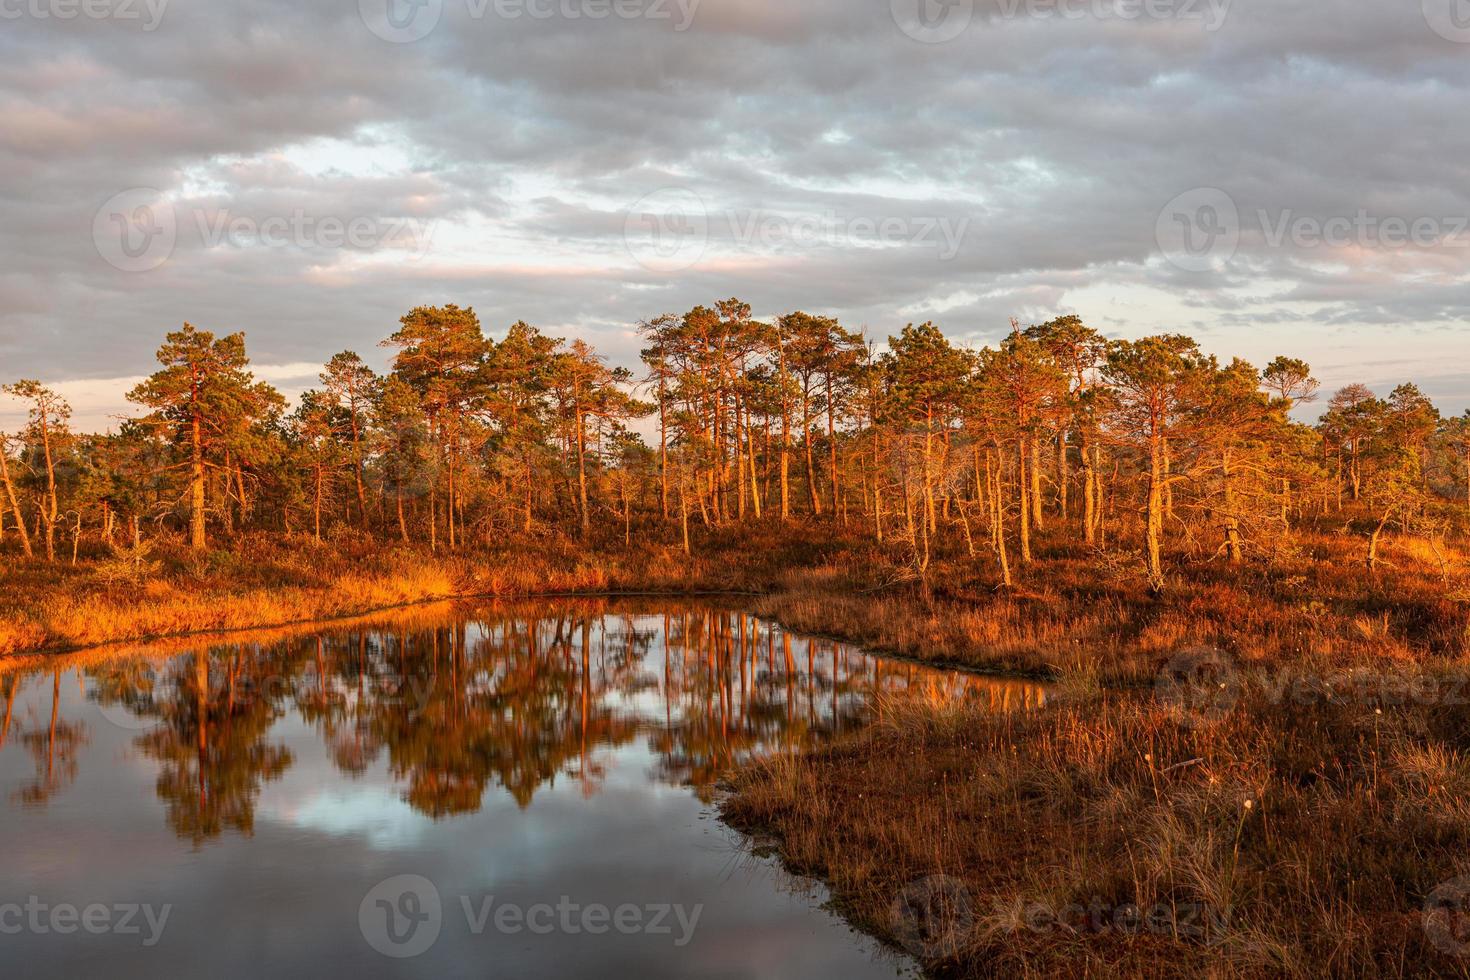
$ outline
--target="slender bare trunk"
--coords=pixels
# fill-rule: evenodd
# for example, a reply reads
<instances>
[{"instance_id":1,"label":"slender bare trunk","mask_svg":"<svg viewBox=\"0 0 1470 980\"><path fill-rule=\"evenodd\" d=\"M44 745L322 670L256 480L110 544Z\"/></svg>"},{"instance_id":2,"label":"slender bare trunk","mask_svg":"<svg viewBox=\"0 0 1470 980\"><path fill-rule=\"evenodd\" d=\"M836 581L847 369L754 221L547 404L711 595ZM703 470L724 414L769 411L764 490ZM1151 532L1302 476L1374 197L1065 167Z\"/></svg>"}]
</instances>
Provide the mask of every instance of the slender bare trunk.
<instances>
[{"instance_id":1,"label":"slender bare trunk","mask_svg":"<svg viewBox=\"0 0 1470 980\"><path fill-rule=\"evenodd\" d=\"M1151 584L1157 589L1163 585L1163 574L1161 557L1165 478L1163 438L1155 433L1150 440L1150 472L1146 510L1146 554L1147 568Z\"/></svg>"},{"instance_id":2,"label":"slender bare trunk","mask_svg":"<svg viewBox=\"0 0 1470 980\"><path fill-rule=\"evenodd\" d=\"M1017 450L1017 473L1019 529L1021 562L1028 565L1032 560L1030 537L1032 513L1027 471L1028 455L1027 439L1018 439Z\"/></svg>"},{"instance_id":3,"label":"slender bare trunk","mask_svg":"<svg viewBox=\"0 0 1470 980\"><path fill-rule=\"evenodd\" d=\"M10 508L15 518L16 527L21 539L23 551L26 557L33 557L33 550L22 512L19 505L8 467L7 457L4 445L0 443L0 478L3 482Z\"/></svg>"},{"instance_id":4,"label":"slender bare trunk","mask_svg":"<svg viewBox=\"0 0 1470 980\"><path fill-rule=\"evenodd\" d=\"M206 504L205 473L203 455L201 421L196 413L191 422L191 465L190 486L191 508L190 520L191 548L196 551L203 551L206 547L205 508Z\"/></svg>"}]
</instances>

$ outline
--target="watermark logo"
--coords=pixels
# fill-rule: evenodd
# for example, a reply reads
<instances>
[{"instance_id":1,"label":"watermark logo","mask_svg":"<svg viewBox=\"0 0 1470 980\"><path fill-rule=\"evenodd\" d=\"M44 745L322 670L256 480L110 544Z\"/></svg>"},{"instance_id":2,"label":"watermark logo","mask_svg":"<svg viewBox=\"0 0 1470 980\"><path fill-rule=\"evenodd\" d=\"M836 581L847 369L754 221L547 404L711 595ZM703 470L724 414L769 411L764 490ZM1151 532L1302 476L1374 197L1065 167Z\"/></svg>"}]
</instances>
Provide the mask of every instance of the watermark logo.
<instances>
[{"instance_id":1,"label":"watermark logo","mask_svg":"<svg viewBox=\"0 0 1470 980\"><path fill-rule=\"evenodd\" d=\"M1219 31L1227 19L1231 0L997 0L990 18L997 21L1028 20L1156 21L1199 22L1205 32ZM891 15L903 34L923 43L938 44L956 39L970 27L976 13L974 0L890 0Z\"/></svg>"},{"instance_id":2,"label":"watermark logo","mask_svg":"<svg viewBox=\"0 0 1470 980\"><path fill-rule=\"evenodd\" d=\"M0 903L0 935L15 935L26 933L41 935L69 935L81 932L96 935L136 936L143 947L153 948L161 940L172 910L171 903L155 907L146 903L116 903L111 905L96 903L80 906L69 903L50 903L32 894L24 903Z\"/></svg>"},{"instance_id":3,"label":"watermark logo","mask_svg":"<svg viewBox=\"0 0 1470 980\"><path fill-rule=\"evenodd\" d=\"M673 32L686 32L692 24L702 0L464 0L464 17L473 22L493 17L504 21L533 20L599 21L611 18L625 20L671 21ZM373 35L391 43L412 43L423 39L436 29L444 13L444 0L359 0L359 14Z\"/></svg>"},{"instance_id":4,"label":"watermark logo","mask_svg":"<svg viewBox=\"0 0 1470 980\"><path fill-rule=\"evenodd\" d=\"M671 937L674 947L683 948L691 942L703 911L702 903L689 907L677 903L622 904L612 907L602 903L580 903L564 895L554 904L546 902L524 905L496 901L492 894L476 898L463 894L459 900L471 935L479 936L492 926L497 934L568 935L617 933L621 935L650 935Z\"/></svg>"},{"instance_id":5,"label":"watermark logo","mask_svg":"<svg viewBox=\"0 0 1470 980\"><path fill-rule=\"evenodd\" d=\"M1438 950L1452 956L1463 956L1470 951L1470 892L1470 875L1464 875L1440 884L1425 899L1423 919L1426 936Z\"/></svg>"},{"instance_id":6,"label":"watermark logo","mask_svg":"<svg viewBox=\"0 0 1470 980\"><path fill-rule=\"evenodd\" d=\"M1193 728L1209 727L1217 723L1229 714L1241 697L1244 683L1234 661L1228 653L1214 648L1200 647L1179 652L1169 659L1156 675L1155 694L1158 701L1165 705L1180 723Z\"/></svg>"},{"instance_id":7,"label":"watermark logo","mask_svg":"<svg viewBox=\"0 0 1470 980\"><path fill-rule=\"evenodd\" d=\"M458 896L468 935L479 937L490 931L497 935L601 935L613 932L622 935L668 936L677 948L691 943L703 910L702 903L689 907L673 903L624 904L580 903L565 895L556 901L526 905L498 901L494 895L463 895ZM446 917L439 892L431 881L419 875L400 875L378 883L364 897L359 907L359 927L368 944L385 956L403 959L423 954L437 941Z\"/></svg>"},{"instance_id":8,"label":"watermark logo","mask_svg":"<svg viewBox=\"0 0 1470 980\"><path fill-rule=\"evenodd\" d=\"M203 249L238 248L352 249L362 251L389 249L407 253L410 260L422 259L430 249L437 225L434 221L405 217L314 215L302 209L262 217L234 214L229 208L213 209L177 207L154 188L132 188L111 197L94 215L92 238L99 255L112 266L127 273L149 272L164 265L174 255L181 229L188 229Z\"/></svg>"},{"instance_id":9,"label":"watermark logo","mask_svg":"<svg viewBox=\"0 0 1470 980\"><path fill-rule=\"evenodd\" d=\"M1114 21L1199 21L1206 32L1217 32L1224 24L1229 12L1231 0L998 0L1001 17L1008 19L1028 18L1039 19Z\"/></svg>"},{"instance_id":10,"label":"watermark logo","mask_svg":"<svg viewBox=\"0 0 1470 980\"><path fill-rule=\"evenodd\" d=\"M957 954L974 931L976 919L968 890L961 880L939 873L909 883L897 894L890 908L890 920L894 938L906 950L924 962L950 958Z\"/></svg>"},{"instance_id":11,"label":"watermark logo","mask_svg":"<svg viewBox=\"0 0 1470 980\"><path fill-rule=\"evenodd\" d=\"M141 731L153 729L161 723L159 718L133 710L126 700L103 696L102 692L94 690L91 696L97 703L100 714L115 727L127 731ZM144 676L151 701L161 701L172 694L176 687L166 683L151 667L146 667Z\"/></svg>"},{"instance_id":12,"label":"watermark logo","mask_svg":"<svg viewBox=\"0 0 1470 980\"><path fill-rule=\"evenodd\" d=\"M409 874L389 878L374 886L364 897L359 908L359 926L364 939L378 952L393 958L411 958L424 953L437 941L442 925L442 906L439 892L432 882L422 876Z\"/></svg>"},{"instance_id":13,"label":"watermark logo","mask_svg":"<svg viewBox=\"0 0 1470 980\"><path fill-rule=\"evenodd\" d=\"M1128 936L1149 935L1213 945L1223 942L1229 931L1229 914L1206 904L1163 902L1146 905L1135 902L1113 903L1095 895L1087 904L1075 902L1057 906L1046 903L1032 903L1025 908L1021 924L1028 931L1042 935L1063 933L1069 936L1119 934Z\"/></svg>"},{"instance_id":14,"label":"watermark logo","mask_svg":"<svg viewBox=\"0 0 1470 980\"><path fill-rule=\"evenodd\" d=\"M308 248L369 250L391 248L409 252L412 259L423 258L431 245L436 226L434 222L405 217L383 218L360 215L345 219L335 215L313 215L301 209L262 218L232 214L228 208L215 211L196 209L191 212L198 236L206 250L222 247Z\"/></svg>"},{"instance_id":15,"label":"watermark logo","mask_svg":"<svg viewBox=\"0 0 1470 980\"><path fill-rule=\"evenodd\" d=\"M161 24L170 0L0 0L0 20L15 20L24 19L68 21L78 19L138 22L142 31L151 33Z\"/></svg>"},{"instance_id":16,"label":"watermark logo","mask_svg":"<svg viewBox=\"0 0 1470 980\"><path fill-rule=\"evenodd\" d=\"M692 267L704 256L712 240L750 251L767 252L796 249L921 247L933 250L939 261L951 261L958 255L967 236L970 217L844 215L832 210L807 213L778 213L755 210L709 211L696 193L684 188L666 188L643 197L625 213L624 238L629 253L639 264L654 272L676 272Z\"/></svg>"},{"instance_id":17,"label":"watermark logo","mask_svg":"<svg viewBox=\"0 0 1470 980\"><path fill-rule=\"evenodd\" d=\"M443 13L443 0L358 0L359 13L364 23L371 32L382 40L392 43L411 43L427 37L437 25Z\"/></svg>"},{"instance_id":18,"label":"watermark logo","mask_svg":"<svg viewBox=\"0 0 1470 980\"><path fill-rule=\"evenodd\" d=\"M1428 25L1436 34L1452 42L1470 44L1470 0L1422 0L1422 13Z\"/></svg>"},{"instance_id":19,"label":"watermark logo","mask_svg":"<svg viewBox=\"0 0 1470 980\"><path fill-rule=\"evenodd\" d=\"M943 43L957 38L968 28L974 16L974 0L890 0L890 9L894 21L902 32L911 38L922 43L933 44Z\"/></svg>"},{"instance_id":20,"label":"watermark logo","mask_svg":"<svg viewBox=\"0 0 1470 980\"><path fill-rule=\"evenodd\" d=\"M1203 272L1216 269L1232 259L1245 237L1267 249L1325 249L1373 250L1470 248L1470 216L1377 214L1360 207L1350 214L1304 215L1289 208L1274 210L1259 207L1244 215L1229 194L1216 187L1193 188L1173 198L1158 214L1155 230L1156 241L1163 256L1171 264L1186 271Z\"/></svg>"},{"instance_id":21,"label":"watermark logo","mask_svg":"<svg viewBox=\"0 0 1470 980\"><path fill-rule=\"evenodd\" d=\"M177 217L173 206L157 189L144 187L124 190L109 199L95 212L92 231L93 242L100 256L115 268L128 273L150 271L163 265L172 255L177 240Z\"/></svg>"},{"instance_id":22,"label":"watermark logo","mask_svg":"<svg viewBox=\"0 0 1470 980\"><path fill-rule=\"evenodd\" d=\"M879 217L841 215L834 211L794 215L732 210L719 216L720 231L736 244L746 249L761 249L833 247L846 248L917 246L933 248L939 261L950 261L957 256L967 235L970 220L968 216L957 218L932 216L914 217L889 216Z\"/></svg>"},{"instance_id":23,"label":"watermark logo","mask_svg":"<svg viewBox=\"0 0 1470 980\"><path fill-rule=\"evenodd\" d=\"M709 240L709 214L701 197L687 188L669 187L647 194L627 210L624 225L624 239L627 250L637 263L652 272L667 273L683 271L695 265L704 256Z\"/></svg>"},{"instance_id":24,"label":"watermark logo","mask_svg":"<svg viewBox=\"0 0 1470 980\"><path fill-rule=\"evenodd\" d=\"M1238 208L1229 194L1217 188L1205 187L1187 191L1170 200L1158 214L1155 229L1156 242L1165 259L1178 268L1192 272L1207 272L1230 260L1239 246L1241 232Z\"/></svg>"}]
</instances>

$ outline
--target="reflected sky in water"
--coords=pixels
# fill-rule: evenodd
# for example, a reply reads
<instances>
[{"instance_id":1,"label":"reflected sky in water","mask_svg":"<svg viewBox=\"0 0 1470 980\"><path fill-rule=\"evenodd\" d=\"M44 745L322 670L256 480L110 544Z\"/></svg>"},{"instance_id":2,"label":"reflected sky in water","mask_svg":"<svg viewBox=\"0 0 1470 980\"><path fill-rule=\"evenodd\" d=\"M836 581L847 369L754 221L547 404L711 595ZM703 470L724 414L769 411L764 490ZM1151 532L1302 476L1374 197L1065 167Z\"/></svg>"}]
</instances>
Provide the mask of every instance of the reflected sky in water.
<instances>
[{"instance_id":1,"label":"reflected sky in water","mask_svg":"<svg viewBox=\"0 0 1470 980\"><path fill-rule=\"evenodd\" d=\"M367 976L481 977L515 971L725 977L892 976L905 965L823 909L824 893L747 854L710 809L720 775L745 760L807 747L870 722L890 698L970 699L1003 711L1038 705L1045 695L1036 685L959 674L876 658L832 641L794 636L749 615L711 606L566 601L549 604L407 611L379 621L166 649L109 650L0 667L0 833L5 841L0 903L171 907L159 942L145 948L142 936L0 927L0 976L313 976L351 970ZM476 933L463 908L493 903L702 907L692 939L676 947L673 935ZM369 945L358 917L365 894L385 878L422 875L443 899L441 933L428 950L407 960L386 957Z\"/></svg>"}]
</instances>

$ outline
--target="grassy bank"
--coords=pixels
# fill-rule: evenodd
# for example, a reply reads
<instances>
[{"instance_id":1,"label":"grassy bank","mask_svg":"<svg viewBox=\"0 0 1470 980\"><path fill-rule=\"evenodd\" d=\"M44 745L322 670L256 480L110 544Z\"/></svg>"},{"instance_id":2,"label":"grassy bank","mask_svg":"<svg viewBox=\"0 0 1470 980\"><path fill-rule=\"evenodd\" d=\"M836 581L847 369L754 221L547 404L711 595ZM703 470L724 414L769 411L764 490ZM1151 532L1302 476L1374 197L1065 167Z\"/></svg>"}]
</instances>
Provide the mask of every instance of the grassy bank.
<instances>
[{"instance_id":1,"label":"grassy bank","mask_svg":"<svg viewBox=\"0 0 1470 980\"><path fill-rule=\"evenodd\" d=\"M751 610L798 628L922 659L971 667L1129 684L1150 679L1161 657L1182 646L1209 642L1261 663L1289 663L1309 654L1341 663L1461 656L1470 650L1465 586L1450 585L1439 567L1420 561L1414 539L1389 539L1383 549L1400 567L1374 577L1353 560L1352 546L1331 535L1302 535L1288 559L1237 567L1208 562L1183 565L1160 594L1145 589L1141 564L1129 554L1089 552L1059 538L1037 546L1042 563L1008 592L997 591L989 564L955 552L936 558L927 596L907 568L904 546L876 543L863 533L822 523L707 532L693 556L653 535L585 542L561 536L544 536L454 552L382 544L350 536L330 542L243 535L227 546L198 556L174 543L158 542L144 555L93 554L75 565L0 556L0 655L200 632L270 626L351 615L407 603L457 597L624 591L753 593Z\"/></svg>"},{"instance_id":2,"label":"grassy bank","mask_svg":"<svg viewBox=\"0 0 1470 980\"><path fill-rule=\"evenodd\" d=\"M688 557L677 547L657 543L585 545L573 539L551 536L457 551L388 545L350 536L330 542L243 535L227 546L198 556L176 543L158 542L143 553L92 554L76 564L25 560L14 554L0 558L0 656L71 649L106 643L275 626L350 616L407 604L455 598L650 591L683 594L706 592L771 592L789 569L803 569L825 561L825 547L806 538L776 533L755 541L748 535L715 541L705 553Z\"/></svg>"},{"instance_id":3,"label":"grassy bank","mask_svg":"<svg viewBox=\"0 0 1470 980\"><path fill-rule=\"evenodd\" d=\"M735 825L770 840L793 869L827 878L853 923L915 953L935 974L1138 976L1470 975L1450 920L1425 916L1424 905L1470 867L1470 683L1459 682L1470 649L1464 555L1404 537L1384 540L1385 567L1370 575L1341 536L1304 532L1271 561L1181 563L1163 592L1148 591L1139 562L1122 552L1087 552L1060 538L1040 540L1038 564L1009 592L996 591L992 569L958 551L938 556L925 590L907 570L903 549L823 524L704 533L693 557L652 535L586 542L551 536L446 554L343 537L329 544L244 537L201 557L163 542L145 556L85 555L76 566L6 559L0 593L0 654L219 630L260 628L442 598L557 593L742 591L741 605L789 626L927 660L1058 677L1060 694L1046 710L1002 717L947 704L885 706L882 725L808 755L779 758L736 774L724 815ZM1178 651L1201 646L1222 651L1225 702L1159 703L1145 689Z\"/></svg>"},{"instance_id":4,"label":"grassy bank","mask_svg":"<svg viewBox=\"0 0 1470 980\"><path fill-rule=\"evenodd\" d=\"M1043 711L1001 718L960 709L891 706L882 724L859 737L802 758L779 758L738 775L724 816L741 829L773 837L791 868L830 880L844 913L862 928L910 950L935 974L963 976L1397 976L1470 974L1470 944L1452 919L1425 917L1425 905L1438 888L1470 870L1470 711L1443 675L1420 675L1438 703L1399 704L1386 688L1353 693L1342 687L1276 701L1268 684L1247 681L1239 703L1213 723L1194 723L1149 698L1077 693ZM1441 889L1460 907L1459 889Z\"/></svg>"},{"instance_id":5,"label":"grassy bank","mask_svg":"<svg viewBox=\"0 0 1470 980\"><path fill-rule=\"evenodd\" d=\"M808 755L778 758L736 774L723 816L775 850L793 870L829 880L839 906L852 923L915 955L934 976L1470 976L1470 877L1470 752L1470 622L1463 559L1427 561L1414 538L1393 540L1393 567L1376 575L1337 558L1338 538L1304 535L1290 560L1235 569L1204 563L1177 574L1164 593L1147 595L1104 573L1084 584L1078 559L1052 558L1046 581L1002 600L964 599L960 580L929 608L892 597L773 596L793 627L831 631L928 658L992 665L1052 669L1061 693L1042 711L1000 717L955 705L886 705L877 727Z\"/></svg>"}]
</instances>

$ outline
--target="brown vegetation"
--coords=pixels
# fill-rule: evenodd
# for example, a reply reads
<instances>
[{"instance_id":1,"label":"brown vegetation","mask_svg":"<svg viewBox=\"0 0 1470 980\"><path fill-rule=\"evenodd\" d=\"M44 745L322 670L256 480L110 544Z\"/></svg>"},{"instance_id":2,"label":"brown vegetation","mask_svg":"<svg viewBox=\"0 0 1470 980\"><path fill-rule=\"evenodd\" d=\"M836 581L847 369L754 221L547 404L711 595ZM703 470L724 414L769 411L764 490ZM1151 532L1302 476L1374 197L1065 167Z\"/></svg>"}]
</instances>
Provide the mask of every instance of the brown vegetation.
<instances>
[{"instance_id":1,"label":"brown vegetation","mask_svg":"<svg viewBox=\"0 0 1470 980\"><path fill-rule=\"evenodd\" d=\"M809 756L776 758L738 774L725 818L754 835L773 835L788 866L830 880L841 908L859 926L912 951L934 974L961 976L1241 976L1266 977L1466 975L1465 952L1425 910L1438 887L1469 871L1470 711L1465 677L1430 676L1423 689L1442 693L1441 703L1403 703L1390 684L1361 696L1349 685L1299 687L1285 704L1252 681L1231 712L1214 724L1191 725L1154 699L1071 691L1042 711L1000 716L962 707L891 705L878 728Z\"/></svg>"},{"instance_id":2,"label":"brown vegetation","mask_svg":"<svg viewBox=\"0 0 1470 980\"><path fill-rule=\"evenodd\" d=\"M1424 927L1423 906L1437 884L1469 870L1465 707L1445 697L1389 703L1373 693L1336 697L1322 678L1347 667L1397 677L1454 673L1469 654L1470 416L1447 418L1409 382L1382 399L1360 384L1338 390L1315 426L1291 417L1318 389L1307 364L1282 356L1260 370L1237 359L1225 365L1180 334L1110 341L1071 316L1012 332L993 349L959 348L931 324L905 327L881 353L830 318L796 312L763 324L732 300L645 322L644 388L581 342L567 344L520 322L493 341L467 308L418 307L389 339L393 370L381 377L353 352L336 354L296 410L250 374L242 334L219 337L186 325L158 350L161 369L129 396L149 411L108 436L72 434L65 402L34 381L7 387L31 412L20 436L0 436L0 653L295 622L444 597L635 591L751 593L746 607L793 627L931 661L1057 677L1070 696L1044 712L1001 718L944 709L884 712L888 724L853 741L742 773L726 813L738 825L775 833L788 862L829 878L855 922L901 941L910 883L948 874L981 906L953 949L919 951L930 968L961 973L1344 975L1466 971ZM1178 651L1213 647L1250 681L1221 718L1191 725L1141 692ZM1220 935L1154 929L1131 935L1072 920L1046 932L1024 925L1027 908L1093 902L1130 904L1225 917ZM1308 678L1305 703L1279 696L1282 672ZM656 447L628 428L640 416L657 428Z\"/></svg>"}]
</instances>

